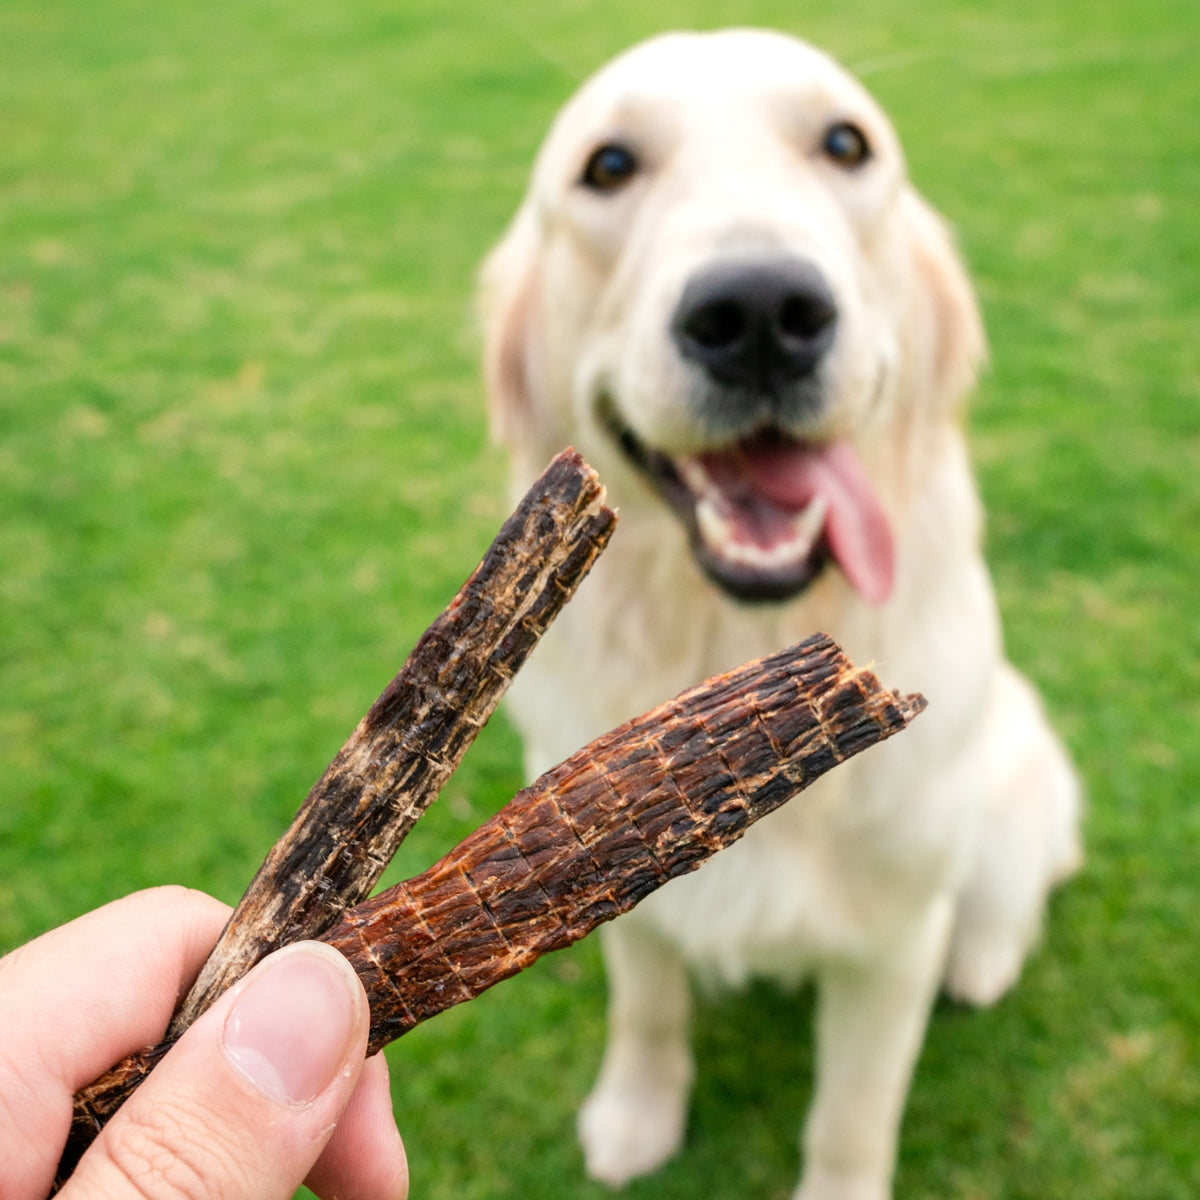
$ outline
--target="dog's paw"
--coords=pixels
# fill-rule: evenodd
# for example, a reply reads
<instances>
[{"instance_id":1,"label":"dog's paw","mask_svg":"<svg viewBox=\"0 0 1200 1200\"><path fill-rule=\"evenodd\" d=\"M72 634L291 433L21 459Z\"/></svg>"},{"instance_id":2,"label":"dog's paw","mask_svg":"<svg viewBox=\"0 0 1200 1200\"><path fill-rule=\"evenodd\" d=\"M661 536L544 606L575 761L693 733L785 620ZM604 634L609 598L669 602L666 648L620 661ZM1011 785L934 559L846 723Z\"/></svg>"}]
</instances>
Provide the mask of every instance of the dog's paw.
<instances>
[{"instance_id":1,"label":"dog's paw","mask_svg":"<svg viewBox=\"0 0 1200 1200\"><path fill-rule=\"evenodd\" d=\"M836 1172L810 1166L805 1172L799 1187L793 1195L792 1200L891 1200L891 1188L885 1173L867 1171L855 1172Z\"/></svg>"},{"instance_id":2,"label":"dog's paw","mask_svg":"<svg viewBox=\"0 0 1200 1200\"><path fill-rule=\"evenodd\" d=\"M1029 938L1023 937L960 933L953 941L944 978L944 989L950 997L959 1002L985 1008L994 1003L1015 984L1021 972L1028 948Z\"/></svg>"},{"instance_id":3,"label":"dog's paw","mask_svg":"<svg viewBox=\"0 0 1200 1200\"><path fill-rule=\"evenodd\" d=\"M653 1171L669 1159L682 1145L686 1120L686 1094L668 1086L659 1085L631 1091L599 1086L585 1101L578 1118L578 1136L584 1152L587 1173L592 1178L613 1187L621 1187L630 1180Z\"/></svg>"}]
</instances>

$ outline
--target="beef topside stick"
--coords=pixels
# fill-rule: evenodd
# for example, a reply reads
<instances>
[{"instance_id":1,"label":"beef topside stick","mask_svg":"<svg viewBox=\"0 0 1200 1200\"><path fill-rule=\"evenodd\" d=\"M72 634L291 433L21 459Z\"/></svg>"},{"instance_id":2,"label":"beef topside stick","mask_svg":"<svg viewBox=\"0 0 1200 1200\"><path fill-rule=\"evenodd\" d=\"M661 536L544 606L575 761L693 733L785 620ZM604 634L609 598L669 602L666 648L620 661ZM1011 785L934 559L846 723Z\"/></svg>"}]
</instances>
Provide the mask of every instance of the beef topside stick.
<instances>
[{"instance_id":1,"label":"beef topside stick","mask_svg":"<svg viewBox=\"0 0 1200 1200\"><path fill-rule=\"evenodd\" d=\"M536 781L429 870L349 910L322 937L352 961L371 1003L371 1052L438 1012L471 998L532 964L541 954L565 947L632 906L670 879L692 870L835 765L901 730L926 706L923 697L891 694L870 671L855 669L831 639L819 634L796 646L711 680L594 741ZM169 1047L168 1043L126 1061L76 1096L74 1123L61 1179L104 1121Z\"/></svg>"},{"instance_id":2,"label":"beef topside stick","mask_svg":"<svg viewBox=\"0 0 1200 1200\"><path fill-rule=\"evenodd\" d=\"M405 663L309 793L291 826L273 847L240 902L193 987L174 1016L167 1036L176 1038L223 991L270 951L290 941L319 936L348 908L368 896L405 835L443 787L521 665L607 543L616 522L596 474L574 450L560 453L531 487L451 603L422 636Z\"/></svg>"}]
</instances>

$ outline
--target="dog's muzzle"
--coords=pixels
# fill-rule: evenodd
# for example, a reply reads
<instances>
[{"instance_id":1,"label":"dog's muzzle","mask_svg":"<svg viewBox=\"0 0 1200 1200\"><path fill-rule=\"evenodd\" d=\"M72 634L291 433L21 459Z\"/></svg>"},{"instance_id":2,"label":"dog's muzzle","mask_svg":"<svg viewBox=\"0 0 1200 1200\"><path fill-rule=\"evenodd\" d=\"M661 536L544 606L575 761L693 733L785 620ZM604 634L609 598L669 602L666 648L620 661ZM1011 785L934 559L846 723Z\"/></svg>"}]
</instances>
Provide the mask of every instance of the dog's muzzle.
<instances>
[{"instance_id":1,"label":"dog's muzzle","mask_svg":"<svg viewBox=\"0 0 1200 1200\"><path fill-rule=\"evenodd\" d=\"M596 412L602 424L685 524L696 560L718 585L740 600L785 600L804 590L832 559L867 602L882 603L890 592L893 569L891 527L853 447L847 441L821 442L797 434L819 416L824 401L818 371L837 336L838 312L833 292L816 266L796 257L723 260L698 271L685 285L669 329L680 356L703 375L692 406L711 447L700 453L673 454L668 447L647 446L624 419L615 396L602 395Z\"/></svg>"}]
</instances>

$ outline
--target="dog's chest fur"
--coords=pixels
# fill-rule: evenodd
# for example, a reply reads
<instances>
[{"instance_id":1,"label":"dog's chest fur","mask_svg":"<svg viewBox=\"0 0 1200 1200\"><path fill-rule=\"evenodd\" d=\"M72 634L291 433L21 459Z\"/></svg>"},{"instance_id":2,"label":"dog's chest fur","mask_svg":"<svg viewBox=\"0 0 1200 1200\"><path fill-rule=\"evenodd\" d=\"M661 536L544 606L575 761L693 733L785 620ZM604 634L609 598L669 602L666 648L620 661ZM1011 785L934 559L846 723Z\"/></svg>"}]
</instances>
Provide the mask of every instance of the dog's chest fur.
<instances>
[{"instance_id":1,"label":"dog's chest fur","mask_svg":"<svg viewBox=\"0 0 1200 1200\"><path fill-rule=\"evenodd\" d=\"M904 690L922 690L922 680L945 680L944 656L961 655L962 694L946 693L904 736L842 766L699 871L665 887L628 918L650 924L674 941L698 969L734 984L752 973L791 981L826 954L865 956L894 934L896 917L925 895L952 886L968 839L972 763L963 748L989 672L987 639L959 647L954 629L938 618L938 590L923 582L928 619L906 622L906 645L888 645L885 632L893 626L853 599L837 572L827 572L803 598L783 606L744 606L726 598L705 580L668 515L635 514L624 527L515 683L508 710L525 738L527 772L533 777L607 729L708 677L821 630L838 639L860 664L874 663ZM941 785L929 779L929 763L943 764ZM963 581L945 580L961 605ZM908 603L903 575L897 604Z\"/></svg>"}]
</instances>

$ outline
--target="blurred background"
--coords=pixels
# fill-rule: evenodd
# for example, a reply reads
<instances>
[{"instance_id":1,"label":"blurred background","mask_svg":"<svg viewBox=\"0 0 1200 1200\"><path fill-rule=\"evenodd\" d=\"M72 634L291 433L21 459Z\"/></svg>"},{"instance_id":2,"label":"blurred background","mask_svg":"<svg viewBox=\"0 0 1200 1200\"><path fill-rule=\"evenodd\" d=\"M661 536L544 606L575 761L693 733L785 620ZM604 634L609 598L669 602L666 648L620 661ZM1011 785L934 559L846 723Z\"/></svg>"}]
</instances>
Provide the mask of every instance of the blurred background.
<instances>
[{"instance_id":1,"label":"blurred background","mask_svg":"<svg viewBox=\"0 0 1200 1200\"><path fill-rule=\"evenodd\" d=\"M919 1066L901 1142L900 1198L1190 1198L1200 1194L1200 903L1200 616L1200 375L1196 205L1200 190L1200 9L1192 0L770 2L436 0L228 0L166 5L140 0L6 0L0 8L0 951L120 894L159 882L189 883L233 903L330 758L480 557L506 513L503 456L486 439L473 302L477 265L518 201L541 133L574 86L617 50L662 28L765 24L809 37L854 69L895 117L918 185L955 226L985 307L993 356L969 426L989 515L989 544L1013 659L1037 680L1088 781L1088 866L1053 904L1046 937L1017 990L985 1014L940 1006ZM590 1199L607 1193L584 1180L572 1124L602 1048L603 984L596 947L586 942L405 1037L390 1049L397 1112L412 1161L414 1198ZM758 988L703 1005L696 1019L700 1076L684 1154L629 1197L783 1200L794 1184L810 1067L810 1000ZM522 781L516 736L498 717L403 849L389 879L420 871L511 796Z\"/></svg>"}]
</instances>

